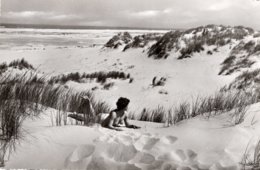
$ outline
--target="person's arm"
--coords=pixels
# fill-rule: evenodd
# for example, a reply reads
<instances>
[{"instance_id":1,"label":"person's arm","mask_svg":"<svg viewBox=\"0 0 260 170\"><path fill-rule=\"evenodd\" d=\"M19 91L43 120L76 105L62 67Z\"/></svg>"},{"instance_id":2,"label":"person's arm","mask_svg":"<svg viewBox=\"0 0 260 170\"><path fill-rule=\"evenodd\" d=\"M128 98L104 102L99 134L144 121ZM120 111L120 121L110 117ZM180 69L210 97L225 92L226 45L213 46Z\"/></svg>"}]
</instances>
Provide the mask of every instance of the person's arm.
<instances>
[{"instance_id":1,"label":"person's arm","mask_svg":"<svg viewBox=\"0 0 260 170\"><path fill-rule=\"evenodd\" d=\"M131 125L128 121L128 119L126 115L124 119L125 125L128 129L129 128L137 129L142 128L134 125Z\"/></svg>"},{"instance_id":2,"label":"person's arm","mask_svg":"<svg viewBox=\"0 0 260 170\"><path fill-rule=\"evenodd\" d=\"M111 113L110 118L107 128L119 131L121 131L123 130L119 128L115 128L113 125L113 123L116 118L116 113L115 112L111 112L110 115Z\"/></svg>"}]
</instances>

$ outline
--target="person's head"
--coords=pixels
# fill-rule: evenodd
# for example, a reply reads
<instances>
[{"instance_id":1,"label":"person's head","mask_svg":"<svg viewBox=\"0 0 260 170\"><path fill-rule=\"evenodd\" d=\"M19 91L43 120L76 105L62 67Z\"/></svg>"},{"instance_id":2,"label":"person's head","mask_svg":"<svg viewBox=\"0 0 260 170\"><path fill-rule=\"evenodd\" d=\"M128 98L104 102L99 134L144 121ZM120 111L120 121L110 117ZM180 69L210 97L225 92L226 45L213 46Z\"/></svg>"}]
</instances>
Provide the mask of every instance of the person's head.
<instances>
[{"instance_id":1,"label":"person's head","mask_svg":"<svg viewBox=\"0 0 260 170\"><path fill-rule=\"evenodd\" d=\"M129 99L122 97L120 97L117 102L116 104L117 106L117 110L120 110L127 109L127 107L130 101Z\"/></svg>"}]
</instances>

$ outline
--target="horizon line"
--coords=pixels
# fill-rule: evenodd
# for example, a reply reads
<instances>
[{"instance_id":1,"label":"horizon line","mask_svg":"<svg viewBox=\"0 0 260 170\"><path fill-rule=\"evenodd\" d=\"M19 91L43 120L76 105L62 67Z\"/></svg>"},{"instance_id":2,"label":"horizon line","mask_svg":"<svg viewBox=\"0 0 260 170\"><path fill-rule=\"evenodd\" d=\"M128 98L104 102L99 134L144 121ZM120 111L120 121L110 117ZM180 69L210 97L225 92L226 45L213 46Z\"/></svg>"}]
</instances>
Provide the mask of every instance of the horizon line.
<instances>
[{"instance_id":1,"label":"horizon line","mask_svg":"<svg viewBox=\"0 0 260 170\"><path fill-rule=\"evenodd\" d=\"M30 24L12 23L0 23L0 26L8 28L29 28L54 29L123 29L136 30L134 29L141 30L184 30L181 28L160 28L150 27L152 28L146 27L140 27L122 26L93 26L75 25L63 25L45 24Z\"/></svg>"}]
</instances>

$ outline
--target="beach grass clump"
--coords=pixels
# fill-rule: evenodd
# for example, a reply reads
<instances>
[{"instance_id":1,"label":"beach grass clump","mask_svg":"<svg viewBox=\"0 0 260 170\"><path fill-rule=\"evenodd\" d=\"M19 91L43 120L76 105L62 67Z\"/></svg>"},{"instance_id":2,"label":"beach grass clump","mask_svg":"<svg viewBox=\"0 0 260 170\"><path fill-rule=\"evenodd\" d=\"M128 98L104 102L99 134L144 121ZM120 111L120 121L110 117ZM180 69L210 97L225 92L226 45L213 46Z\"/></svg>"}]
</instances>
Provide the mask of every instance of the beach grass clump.
<instances>
[{"instance_id":1,"label":"beach grass clump","mask_svg":"<svg viewBox=\"0 0 260 170\"><path fill-rule=\"evenodd\" d=\"M11 67L21 69L19 70L26 68L26 69L30 69L34 70L36 69L23 58L21 59L15 60L11 62L8 66Z\"/></svg>"},{"instance_id":2,"label":"beach grass clump","mask_svg":"<svg viewBox=\"0 0 260 170\"><path fill-rule=\"evenodd\" d=\"M126 80L124 79L129 79L131 78L130 74L124 73L125 72L115 71L111 71L107 72L99 71L101 72L88 73L90 74L85 73L81 74L77 72L75 73L70 73L66 75L62 75L54 76L50 78L49 83L52 84L59 83L64 84L69 81L81 82L84 79L88 79L93 80L95 79L98 83L102 83L102 84L106 82L108 78L113 79L121 79Z\"/></svg>"},{"instance_id":3,"label":"beach grass clump","mask_svg":"<svg viewBox=\"0 0 260 170\"><path fill-rule=\"evenodd\" d=\"M253 53L259 53L260 51L260 44L259 44L255 46Z\"/></svg>"},{"instance_id":4,"label":"beach grass clump","mask_svg":"<svg viewBox=\"0 0 260 170\"><path fill-rule=\"evenodd\" d=\"M117 49L120 45L127 44L132 41L133 38L132 37L130 34L131 33L125 32L122 32L118 33L119 34L113 36L104 46L104 47L109 48Z\"/></svg>"},{"instance_id":5,"label":"beach grass clump","mask_svg":"<svg viewBox=\"0 0 260 170\"><path fill-rule=\"evenodd\" d=\"M157 79L157 77L155 76L152 81L152 85L153 87L160 86L164 86L166 82L167 79L164 77L159 78L161 79Z\"/></svg>"},{"instance_id":6,"label":"beach grass clump","mask_svg":"<svg viewBox=\"0 0 260 170\"><path fill-rule=\"evenodd\" d=\"M235 56L231 56L227 58L222 64L221 71L220 69L219 75L223 75L221 74L225 73L225 75L229 75L244 68L249 68L256 62L249 59L249 57L243 56L241 57L243 58L238 58L240 59L235 62L236 58Z\"/></svg>"},{"instance_id":7,"label":"beach grass clump","mask_svg":"<svg viewBox=\"0 0 260 170\"><path fill-rule=\"evenodd\" d=\"M1 63L0 66L0 74L1 76L3 72L4 73L8 68L15 68L20 70L24 69L35 70L33 66L27 62L23 57L22 59L18 59L13 61L8 64L5 62Z\"/></svg>"},{"instance_id":8,"label":"beach grass clump","mask_svg":"<svg viewBox=\"0 0 260 170\"><path fill-rule=\"evenodd\" d=\"M178 58L178 59L189 58L188 56L190 56L194 53L196 52L198 53L202 51L204 51L203 42L201 41L193 41L195 42L190 42L189 45L188 43L186 48L182 48L180 51L180 55L181 54Z\"/></svg>"},{"instance_id":9,"label":"beach grass clump","mask_svg":"<svg viewBox=\"0 0 260 170\"><path fill-rule=\"evenodd\" d=\"M218 92L213 95L206 97L197 97L194 101L190 102L185 101L169 109L164 108L163 106L159 106L154 109L149 109L145 108L139 113L138 120L145 121L158 122L162 123L175 124L184 120L192 118L200 115L204 116L208 118L227 112L231 111L232 115L233 124L236 125L241 123L244 121L246 110L247 112L248 105L252 104L258 101L257 97L255 95L247 94L240 92L234 93L222 92Z\"/></svg>"},{"instance_id":10,"label":"beach grass clump","mask_svg":"<svg viewBox=\"0 0 260 170\"><path fill-rule=\"evenodd\" d=\"M144 108L139 115L139 116L138 120L143 121L157 122L160 123L165 122L166 114L165 115L166 111L165 108L162 106L158 105L157 108L153 109L150 109Z\"/></svg>"},{"instance_id":11,"label":"beach grass clump","mask_svg":"<svg viewBox=\"0 0 260 170\"><path fill-rule=\"evenodd\" d=\"M103 89L107 90L111 89L114 85L116 83L111 82L109 83L104 84Z\"/></svg>"},{"instance_id":12,"label":"beach grass clump","mask_svg":"<svg viewBox=\"0 0 260 170\"><path fill-rule=\"evenodd\" d=\"M236 56L232 55L227 58L221 63L222 67L219 73L220 76L224 71L225 71L231 67L231 66L234 62L236 58Z\"/></svg>"},{"instance_id":13,"label":"beach grass clump","mask_svg":"<svg viewBox=\"0 0 260 170\"><path fill-rule=\"evenodd\" d=\"M247 106L253 103L257 102L257 100L254 95L248 95L240 92L234 93L227 93L219 92L215 94L215 95L207 97L198 98L190 104L186 102L185 102L181 104L177 107L177 111L175 111L175 117L177 117L175 122L178 122L188 118L191 118L200 115L204 115L208 117L208 118L217 115L227 112L232 111L233 115L235 121L234 124L238 124L243 122L247 108Z\"/></svg>"},{"instance_id":14,"label":"beach grass clump","mask_svg":"<svg viewBox=\"0 0 260 170\"><path fill-rule=\"evenodd\" d=\"M29 82L24 79L15 82L12 78L6 77L5 79L1 79L0 84L0 102L1 124L1 129L2 135L9 138L18 134L20 122L27 116L34 114L43 107L50 107L56 109L57 111L66 113L69 112L74 112L87 114L87 111L83 109L85 109L85 102L82 96L91 96L90 92L86 91L77 91L62 85L53 85L46 83L38 83L28 78ZM106 112L105 104L100 104L99 102L92 100L95 112L97 113L102 112ZM10 127L11 125L15 125L15 127ZM11 80L10 82L7 80Z\"/></svg>"},{"instance_id":15,"label":"beach grass clump","mask_svg":"<svg viewBox=\"0 0 260 170\"><path fill-rule=\"evenodd\" d=\"M179 38L181 37L182 33L183 32L177 31L172 31L165 33L163 36L158 39L156 43L152 45L148 52L148 57L152 57L156 59L165 59L169 56L169 52L175 47L177 46Z\"/></svg>"},{"instance_id":16,"label":"beach grass clump","mask_svg":"<svg viewBox=\"0 0 260 170\"><path fill-rule=\"evenodd\" d=\"M253 90L255 95L259 96L259 93L257 91L259 90L258 85L260 82L260 69L256 69L251 71L246 71L242 72L239 76L237 76L233 82L232 82L227 86L223 87L222 91L236 90L251 91Z\"/></svg>"},{"instance_id":17,"label":"beach grass clump","mask_svg":"<svg viewBox=\"0 0 260 170\"><path fill-rule=\"evenodd\" d=\"M260 139L256 144L256 146L254 148L253 154L249 153L249 144L250 144L249 142L246 148L245 152L242 158L242 160L240 164L241 164L241 169L244 170L259 170L260 168Z\"/></svg>"},{"instance_id":18,"label":"beach grass clump","mask_svg":"<svg viewBox=\"0 0 260 170\"><path fill-rule=\"evenodd\" d=\"M256 170L260 169L260 141L259 141L256 146L255 148L254 155L253 165L253 169Z\"/></svg>"},{"instance_id":19,"label":"beach grass clump","mask_svg":"<svg viewBox=\"0 0 260 170\"><path fill-rule=\"evenodd\" d=\"M0 66L0 76L1 74L2 73L6 71L8 67L7 63L3 62L5 63L1 63Z\"/></svg>"},{"instance_id":20,"label":"beach grass clump","mask_svg":"<svg viewBox=\"0 0 260 170\"><path fill-rule=\"evenodd\" d=\"M143 48L149 44L147 43L154 41L158 41L161 37L161 35L157 33L148 33L146 34L138 35L134 37L132 41L127 44L124 48L123 51L125 51L131 48Z\"/></svg>"}]
</instances>

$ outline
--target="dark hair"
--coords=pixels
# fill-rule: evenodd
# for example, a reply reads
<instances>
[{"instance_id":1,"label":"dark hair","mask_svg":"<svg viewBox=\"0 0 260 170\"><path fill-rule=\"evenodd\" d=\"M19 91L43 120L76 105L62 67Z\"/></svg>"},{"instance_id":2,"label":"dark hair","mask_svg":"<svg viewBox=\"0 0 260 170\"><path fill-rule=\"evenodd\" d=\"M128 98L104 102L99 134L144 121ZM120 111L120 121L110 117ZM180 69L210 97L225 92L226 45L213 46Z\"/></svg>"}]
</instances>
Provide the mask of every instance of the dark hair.
<instances>
[{"instance_id":1,"label":"dark hair","mask_svg":"<svg viewBox=\"0 0 260 170\"><path fill-rule=\"evenodd\" d=\"M130 100L126 98L122 97L120 97L117 102L116 104L117 106L117 110L121 110L125 108L126 106L127 108L128 103L129 105Z\"/></svg>"}]
</instances>

